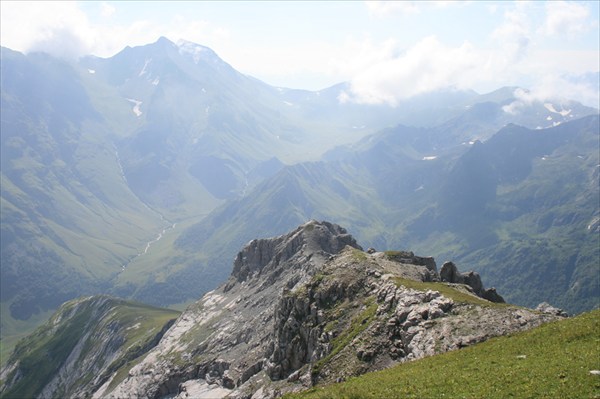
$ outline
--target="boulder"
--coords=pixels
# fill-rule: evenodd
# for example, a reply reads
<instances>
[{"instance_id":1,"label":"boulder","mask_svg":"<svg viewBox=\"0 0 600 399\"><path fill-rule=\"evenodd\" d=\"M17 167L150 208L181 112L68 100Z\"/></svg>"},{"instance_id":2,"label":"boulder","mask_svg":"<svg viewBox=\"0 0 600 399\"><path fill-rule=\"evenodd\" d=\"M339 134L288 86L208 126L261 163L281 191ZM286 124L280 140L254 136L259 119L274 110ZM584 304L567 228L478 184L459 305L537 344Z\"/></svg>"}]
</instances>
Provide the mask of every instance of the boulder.
<instances>
[{"instance_id":1,"label":"boulder","mask_svg":"<svg viewBox=\"0 0 600 399\"><path fill-rule=\"evenodd\" d=\"M456 266L453 262L447 261L442 266L440 273L440 277L441 281L445 282L454 283L463 283L462 275L461 277Z\"/></svg>"},{"instance_id":2,"label":"boulder","mask_svg":"<svg viewBox=\"0 0 600 399\"><path fill-rule=\"evenodd\" d=\"M546 302L542 302L534 309L539 312L556 316L564 317L568 317L568 314L561 309L559 308L554 307Z\"/></svg>"}]
</instances>

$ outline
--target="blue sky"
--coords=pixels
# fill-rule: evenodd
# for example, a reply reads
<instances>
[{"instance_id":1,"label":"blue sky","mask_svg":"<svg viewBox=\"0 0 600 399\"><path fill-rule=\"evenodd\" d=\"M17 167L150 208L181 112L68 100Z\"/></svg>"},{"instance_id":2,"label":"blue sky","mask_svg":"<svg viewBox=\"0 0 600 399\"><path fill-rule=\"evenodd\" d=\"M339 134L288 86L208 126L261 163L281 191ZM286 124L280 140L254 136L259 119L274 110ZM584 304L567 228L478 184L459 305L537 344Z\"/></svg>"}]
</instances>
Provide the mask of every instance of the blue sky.
<instances>
[{"instance_id":1,"label":"blue sky","mask_svg":"<svg viewBox=\"0 0 600 399\"><path fill-rule=\"evenodd\" d=\"M1 45L23 52L44 50L69 59L88 53L104 57L112 56L125 47L151 43L163 35L175 42L183 39L210 47L235 68L275 86L318 90L343 81L352 83L346 101L399 104L407 97L448 86L474 89L483 93L505 85L520 85L531 89L530 98L565 96L598 106L598 88L568 80L566 76L600 71L599 2L533 1L529 2L377 1L240 1L164 2L156 1L16 2L1 0Z\"/></svg>"}]
</instances>

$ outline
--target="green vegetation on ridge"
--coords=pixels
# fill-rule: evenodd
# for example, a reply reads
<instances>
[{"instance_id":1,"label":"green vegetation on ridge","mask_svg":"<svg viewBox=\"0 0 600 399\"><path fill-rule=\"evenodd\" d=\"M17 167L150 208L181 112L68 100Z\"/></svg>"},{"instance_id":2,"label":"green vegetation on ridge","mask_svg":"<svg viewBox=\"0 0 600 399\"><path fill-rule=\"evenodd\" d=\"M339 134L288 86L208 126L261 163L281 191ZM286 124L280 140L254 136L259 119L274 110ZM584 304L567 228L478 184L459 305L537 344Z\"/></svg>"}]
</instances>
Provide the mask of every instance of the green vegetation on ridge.
<instances>
[{"instance_id":1,"label":"green vegetation on ridge","mask_svg":"<svg viewBox=\"0 0 600 399\"><path fill-rule=\"evenodd\" d=\"M87 384L105 365L108 376L125 366L132 366L132 361L144 354L167 323L180 315L177 311L156 308L146 305L104 296L98 296L68 301L44 324L18 343L9 359L10 364L17 364L17 368L10 372L4 381L0 381L0 388L17 377L18 381L6 391L2 390L2 398L25 398L38 396L44 387L56 377L61 369L69 374L69 378L79 378L77 386ZM89 370L82 366L80 371L76 365L90 357L91 352L97 354L91 357L95 363ZM68 365L67 360L75 353L75 365ZM119 356L112 358L107 351L120 351ZM59 385L57 395L65 387ZM61 392L65 396L69 396L73 392ZM83 375L71 375L77 373L87 373ZM80 352L75 352L78 346Z\"/></svg>"},{"instance_id":2,"label":"green vegetation on ridge","mask_svg":"<svg viewBox=\"0 0 600 399\"><path fill-rule=\"evenodd\" d=\"M397 398L592 398L600 398L600 375L590 374L591 370L600 370L600 309L573 318L552 322L522 333L496 338L459 350L399 365L393 368L353 378L343 383L314 388L303 393L283 396L288 399Z\"/></svg>"}]
</instances>

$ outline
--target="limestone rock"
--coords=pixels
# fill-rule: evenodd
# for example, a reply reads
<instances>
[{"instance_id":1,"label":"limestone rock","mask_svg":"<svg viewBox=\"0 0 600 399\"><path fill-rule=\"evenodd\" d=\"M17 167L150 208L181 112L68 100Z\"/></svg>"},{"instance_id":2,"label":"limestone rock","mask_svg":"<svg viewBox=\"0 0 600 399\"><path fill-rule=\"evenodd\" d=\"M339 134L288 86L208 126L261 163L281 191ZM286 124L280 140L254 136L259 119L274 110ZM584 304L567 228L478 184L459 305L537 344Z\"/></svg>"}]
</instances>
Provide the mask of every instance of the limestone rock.
<instances>
[{"instance_id":1,"label":"limestone rock","mask_svg":"<svg viewBox=\"0 0 600 399\"><path fill-rule=\"evenodd\" d=\"M454 263L448 261L443 264L440 273L440 277L441 281L458 284L465 284L477 295L492 302L499 303L505 303L504 299L496 292L495 288L485 289L481 280L480 276L477 272L471 271L463 273L460 273Z\"/></svg>"},{"instance_id":2,"label":"limestone rock","mask_svg":"<svg viewBox=\"0 0 600 399\"><path fill-rule=\"evenodd\" d=\"M568 317L568 314L561 309L559 308L554 307L546 302L542 302L534 309L537 311L547 314L563 317Z\"/></svg>"}]
</instances>

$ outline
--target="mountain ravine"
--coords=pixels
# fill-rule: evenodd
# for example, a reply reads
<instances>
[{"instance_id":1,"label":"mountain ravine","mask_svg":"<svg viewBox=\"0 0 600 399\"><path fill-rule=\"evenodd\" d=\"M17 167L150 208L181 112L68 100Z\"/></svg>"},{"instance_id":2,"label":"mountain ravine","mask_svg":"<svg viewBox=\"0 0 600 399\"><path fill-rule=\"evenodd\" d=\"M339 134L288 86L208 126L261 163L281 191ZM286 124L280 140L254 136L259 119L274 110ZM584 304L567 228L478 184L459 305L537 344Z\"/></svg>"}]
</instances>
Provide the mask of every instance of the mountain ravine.
<instances>
[{"instance_id":1,"label":"mountain ravine","mask_svg":"<svg viewBox=\"0 0 600 399\"><path fill-rule=\"evenodd\" d=\"M346 230L335 224L311 220L287 234L275 238L251 240L236 256L229 280L217 289L208 293L184 311L163 335L151 335L161 339L144 354L131 354L131 348L142 348L139 342L123 340L119 349L109 352L122 354L100 363L89 362L84 356L95 356L103 350L87 351L82 338L73 342L69 351L44 384L29 393L38 397L69 396L103 398L273 398L319 384L337 381L404 362L464 347L493 337L531 328L563 316L556 308L534 310L506 304L493 288L485 289L477 272L460 273L453 263L447 262L438 270L434 258L415 256L412 252L363 250ZM16 350L2 372L2 394L9 398L21 381L34 381L40 370L26 365L22 351ZM55 316L42 330L51 327L67 336L74 333L66 323L74 318ZM39 351L50 350L43 342L49 339L38 332L28 340ZM110 299L87 299L91 312L97 312ZM80 325L73 326L85 338L99 327L89 322L82 330ZM73 371L73 364L80 364L78 379L58 378ZM116 345L109 335L103 341L105 347ZM135 327L133 318L125 332Z\"/></svg>"}]
</instances>

